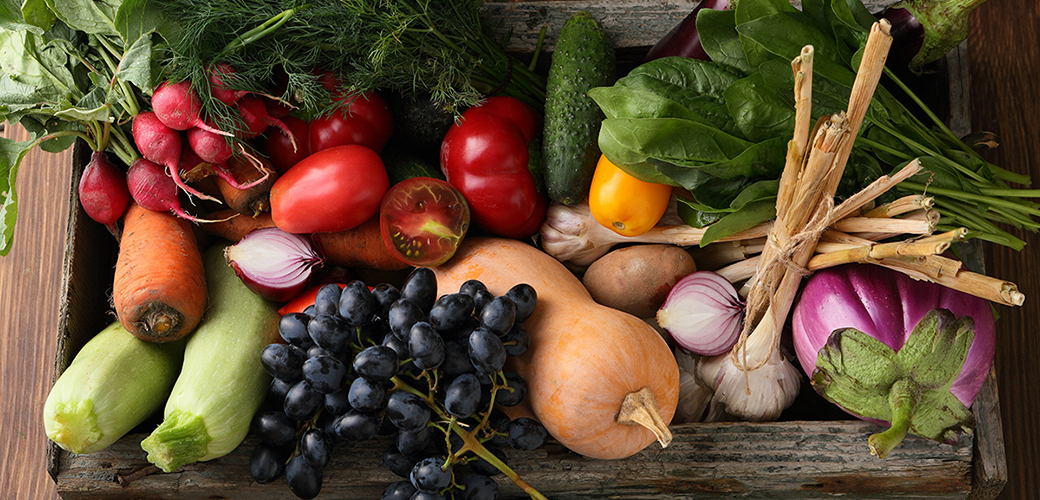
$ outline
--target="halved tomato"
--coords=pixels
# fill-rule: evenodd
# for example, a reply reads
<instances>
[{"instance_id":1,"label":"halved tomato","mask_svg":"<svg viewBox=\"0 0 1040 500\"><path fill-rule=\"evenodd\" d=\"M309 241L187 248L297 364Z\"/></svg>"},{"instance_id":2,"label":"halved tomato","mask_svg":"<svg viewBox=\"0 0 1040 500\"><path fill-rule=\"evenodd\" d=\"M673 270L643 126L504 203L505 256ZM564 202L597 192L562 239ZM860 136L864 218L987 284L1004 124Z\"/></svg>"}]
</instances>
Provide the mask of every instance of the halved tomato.
<instances>
[{"instance_id":1,"label":"halved tomato","mask_svg":"<svg viewBox=\"0 0 1040 500\"><path fill-rule=\"evenodd\" d=\"M383 198L380 209L380 229L385 244L399 259L413 266L434 266L444 263L452 257L466 234L470 223L470 208L461 193L445 181L428 177L415 177L403 181L391 187Z\"/></svg>"}]
</instances>

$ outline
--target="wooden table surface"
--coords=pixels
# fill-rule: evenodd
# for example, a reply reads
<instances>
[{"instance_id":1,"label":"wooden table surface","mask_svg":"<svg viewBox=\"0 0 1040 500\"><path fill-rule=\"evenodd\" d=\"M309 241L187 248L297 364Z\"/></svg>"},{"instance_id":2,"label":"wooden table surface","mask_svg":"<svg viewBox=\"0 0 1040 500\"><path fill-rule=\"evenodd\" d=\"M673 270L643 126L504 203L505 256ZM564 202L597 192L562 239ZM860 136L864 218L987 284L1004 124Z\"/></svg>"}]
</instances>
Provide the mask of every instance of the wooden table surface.
<instances>
[{"instance_id":1,"label":"wooden table surface","mask_svg":"<svg viewBox=\"0 0 1040 500\"><path fill-rule=\"evenodd\" d=\"M19 214L13 250L0 260L0 472L0 497L13 500L49 500L58 498L55 486L46 471L42 407L52 379L63 251L66 234L70 167L69 154L48 154L36 150L27 157L18 175ZM1040 100L1040 4L1035 0L989 0L973 14L969 42L973 129L997 132L1001 146L986 155L996 164L1040 178L1040 128L1034 122ZM988 275L1014 280L1028 297L1024 308L1002 308L996 361L1007 458L1009 481L999 499L1040 499L1040 363L1033 357L1040 354L1040 238L1036 234L1021 234L1029 244L1021 253L988 246ZM9 127L3 134L22 141L26 138L18 127Z\"/></svg>"}]
</instances>

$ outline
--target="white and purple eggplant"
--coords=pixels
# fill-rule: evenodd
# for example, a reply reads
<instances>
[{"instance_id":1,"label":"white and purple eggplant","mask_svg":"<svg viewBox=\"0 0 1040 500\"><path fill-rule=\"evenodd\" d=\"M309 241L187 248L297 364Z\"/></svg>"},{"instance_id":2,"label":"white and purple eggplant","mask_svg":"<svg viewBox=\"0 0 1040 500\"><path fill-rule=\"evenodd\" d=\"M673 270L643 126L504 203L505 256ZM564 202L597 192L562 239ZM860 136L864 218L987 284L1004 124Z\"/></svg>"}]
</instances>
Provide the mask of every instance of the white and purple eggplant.
<instances>
[{"instance_id":1,"label":"white and purple eggplant","mask_svg":"<svg viewBox=\"0 0 1040 500\"><path fill-rule=\"evenodd\" d=\"M889 63L898 69L906 67L919 75L927 64L940 59L966 39L969 33L969 14L986 0L903 0L878 13L877 17L887 19L892 25L893 46L889 55Z\"/></svg>"},{"instance_id":2,"label":"white and purple eggplant","mask_svg":"<svg viewBox=\"0 0 1040 500\"><path fill-rule=\"evenodd\" d=\"M871 453L884 459L908 433L942 442L950 442L975 424L970 408L992 365L995 347L995 318L989 301L930 282L915 280L901 273L870 264L849 264L816 272L806 282L792 314L793 342L797 357L817 392L852 415L890 428L869 436Z\"/></svg>"}]
</instances>

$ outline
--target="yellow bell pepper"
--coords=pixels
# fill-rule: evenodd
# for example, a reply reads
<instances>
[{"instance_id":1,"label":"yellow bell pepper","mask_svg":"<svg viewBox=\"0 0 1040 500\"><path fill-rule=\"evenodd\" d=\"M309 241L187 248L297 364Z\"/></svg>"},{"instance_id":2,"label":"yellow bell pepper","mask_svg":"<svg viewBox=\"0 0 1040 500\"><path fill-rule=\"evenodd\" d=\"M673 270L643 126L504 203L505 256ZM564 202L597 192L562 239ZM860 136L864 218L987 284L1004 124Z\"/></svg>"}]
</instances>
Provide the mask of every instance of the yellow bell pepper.
<instances>
[{"instance_id":1,"label":"yellow bell pepper","mask_svg":"<svg viewBox=\"0 0 1040 500\"><path fill-rule=\"evenodd\" d=\"M648 231L658 223L668 207L672 191L672 186L656 183L646 182L632 176L614 164L604 156L601 156L594 171L588 200L591 213L600 224L623 236L638 236Z\"/></svg>"}]
</instances>

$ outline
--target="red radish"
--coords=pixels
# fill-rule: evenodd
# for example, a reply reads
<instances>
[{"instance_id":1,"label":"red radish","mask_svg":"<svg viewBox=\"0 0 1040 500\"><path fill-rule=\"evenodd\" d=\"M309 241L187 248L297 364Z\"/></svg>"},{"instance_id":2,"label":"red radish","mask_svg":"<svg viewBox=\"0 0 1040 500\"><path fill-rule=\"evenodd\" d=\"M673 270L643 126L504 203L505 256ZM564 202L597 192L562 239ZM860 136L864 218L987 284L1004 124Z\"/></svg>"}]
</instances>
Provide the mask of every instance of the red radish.
<instances>
[{"instance_id":1,"label":"red radish","mask_svg":"<svg viewBox=\"0 0 1040 500\"><path fill-rule=\"evenodd\" d=\"M207 130L212 133L229 136L233 134L219 130L204 123L200 116L201 104L197 96L192 90L190 81L186 80L178 83L164 82L157 87L153 93L151 100L152 109L163 123L172 129L181 131L196 128Z\"/></svg>"},{"instance_id":2,"label":"red radish","mask_svg":"<svg viewBox=\"0 0 1040 500\"><path fill-rule=\"evenodd\" d=\"M98 222L112 228L125 211L130 201L130 195L127 185L126 175L108 160L107 155L104 151L95 151L85 167L79 182L78 191L80 203L87 215Z\"/></svg>"},{"instance_id":3,"label":"red radish","mask_svg":"<svg viewBox=\"0 0 1040 500\"><path fill-rule=\"evenodd\" d=\"M179 164L182 152L182 142L180 133L164 124L157 114L151 111L143 111L134 117L132 125L132 132L135 143L144 158L166 167L175 184L186 192L197 197L214 201L220 201L187 185L180 176L181 169Z\"/></svg>"},{"instance_id":4,"label":"red radish","mask_svg":"<svg viewBox=\"0 0 1040 500\"><path fill-rule=\"evenodd\" d=\"M273 127L268 129L262 146L263 152L269 159L276 170L280 173L284 172L301 160L309 155L308 141L304 140L294 144L292 138L297 137L307 138L308 134L308 122L293 116L285 116L282 121L293 134L290 136Z\"/></svg>"},{"instance_id":5,"label":"red radish","mask_svg":"<svg viewBox=\"0 0 1040 500\"><path fill-rule=\"evenodd\" d=\"M260 98L252 95L248 95L241 98L235 106L239 113L247 129L238 135L245 139L251 139L257 137L269 127L276 127L289 136L294 149L296 149L296 138L290 128L281 120L270 116L264 103Z\"/></svg>"},{"instance_id":6,"label":"red radish","mask_svg":"<svg viewBox=\"0 0 1040 500\"><path fill-rule=\"evenodd\" d=\"M233 150L227 139L219 135L204 129L194 127L187 130L187 137L189 145L194 152L204 161L209 163L220 164L226 162L233 154Z\"/></svg>"},{"instance_id":7,"label":"red radish","mask_svg":"<svg viewBox=\"0 0 1040 500\"><path fill-rule=\"evenodd\" d=\"M139 158L130 165L126 177L127 185L131 196L136 203L142 207L154 211L169 211L185 219L195 222L216 222L209 220L201 219L187 213L182 209L178 195L177 186L167 174L163 166L144 158Z\"/></svg>"},{"instance_id":8,"label":"red radish","mask_svg":"<svg viewBox=\"0 0 1040 500\"><path fill-rule=\"evenodd\" d=\"M229 106L233 106L244 96L248 94L248 91L228 89L224 84L226 80L232 79L235 74L234 68L228 63L221 62L219 63L211 64L208 68L211 95L218 100Z\"/></svg>"}]
</instances>

